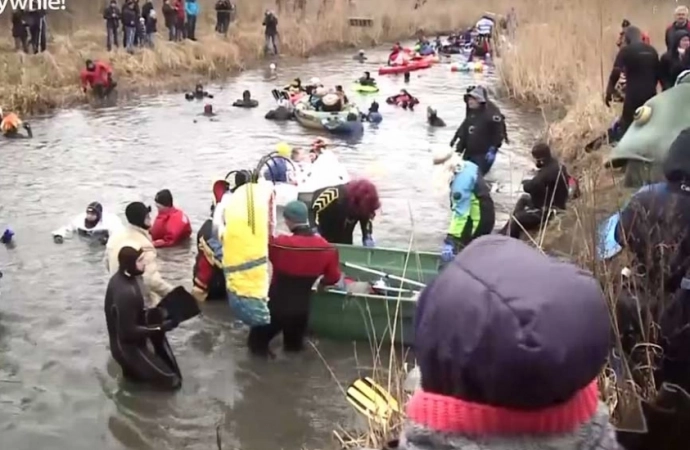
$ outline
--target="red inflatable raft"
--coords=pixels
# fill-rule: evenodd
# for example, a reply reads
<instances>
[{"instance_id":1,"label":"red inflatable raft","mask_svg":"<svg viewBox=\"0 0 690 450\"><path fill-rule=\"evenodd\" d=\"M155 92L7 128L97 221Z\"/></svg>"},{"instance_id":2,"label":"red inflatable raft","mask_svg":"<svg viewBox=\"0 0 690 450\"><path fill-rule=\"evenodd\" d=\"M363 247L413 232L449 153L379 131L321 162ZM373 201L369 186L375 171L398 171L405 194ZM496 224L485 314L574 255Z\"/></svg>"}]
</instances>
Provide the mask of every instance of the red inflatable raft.
<instances>
[{"instance_id":1,"label":"red inflatable raft","mask_svg":"<svg viewBox=\"0 0 690 450\"><path fill-rule=\"evenodd\" d=\"M428 68L433 64L427 60L418 60L416 61L410 61L405 64L401 65L381 67L379 70L379 75L392 74L398 74L405 73Z\"/></svg>"}]
</instances>

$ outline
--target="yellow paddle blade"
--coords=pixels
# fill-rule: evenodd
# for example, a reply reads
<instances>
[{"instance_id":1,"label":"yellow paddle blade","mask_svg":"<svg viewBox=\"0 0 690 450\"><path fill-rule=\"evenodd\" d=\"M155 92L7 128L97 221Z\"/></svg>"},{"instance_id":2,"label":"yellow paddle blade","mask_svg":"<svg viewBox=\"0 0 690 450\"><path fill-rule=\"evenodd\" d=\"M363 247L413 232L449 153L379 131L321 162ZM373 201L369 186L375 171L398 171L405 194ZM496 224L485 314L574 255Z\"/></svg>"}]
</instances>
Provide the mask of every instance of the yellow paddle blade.
<instances>
[{"instance_id":1,"label":"yellow paddle blade","mask_svg":"<svg viewBox=\"0 0 690 450\"><path fill-rule=\"evenodd\" d=\"M381 423L386 423L390 418L392 414L400 411L398 402L381 386L369 377L364 377L356 380L349 386L346 392L346 396L349 403L353 405L357 410L371 420Z\"/></svg>"}]
</instances>

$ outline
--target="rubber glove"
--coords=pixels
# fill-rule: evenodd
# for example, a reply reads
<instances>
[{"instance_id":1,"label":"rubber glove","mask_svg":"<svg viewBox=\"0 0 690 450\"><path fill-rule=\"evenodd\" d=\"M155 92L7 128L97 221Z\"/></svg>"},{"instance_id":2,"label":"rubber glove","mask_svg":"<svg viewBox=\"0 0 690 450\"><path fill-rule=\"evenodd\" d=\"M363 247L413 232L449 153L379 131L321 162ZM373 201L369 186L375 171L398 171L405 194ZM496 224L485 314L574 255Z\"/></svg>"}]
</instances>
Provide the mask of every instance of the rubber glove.
<instances>
[{"instance_id":1,"label":"rubber glove","mask_svg":"<svg viewBox=\"0 0 690 450\"><path fill-rule=\"evenodd\" d=\"M441 258L442 262L447 263L453 260L455 255L454 252L454 246L453 244L446 241L445 241L443 246L441 250Z\"/></svg>"},{"instance_id":2,"label":"rubber glove","mask_svg":"<svg viewBox=\"0 0 690 450\"><path fill-rule=\"evenodd\" d=\"M375 247L375 242L373 238L373 236L369 235L370 236L365 236L363 240L363 245L366 247L372 248Z\"/></svg>"},{"instance_id":3,"label":"rubber glove","mask_svg":"<svg viewBox=\"0 0 690 450\"><path fill-rule=\"evenodd\" d=\"M14 234L14 233L11 229L7 228L5 230L0 238L0 242L4 244L8 244L12 241Z\"/></svg>"}]
</instances>

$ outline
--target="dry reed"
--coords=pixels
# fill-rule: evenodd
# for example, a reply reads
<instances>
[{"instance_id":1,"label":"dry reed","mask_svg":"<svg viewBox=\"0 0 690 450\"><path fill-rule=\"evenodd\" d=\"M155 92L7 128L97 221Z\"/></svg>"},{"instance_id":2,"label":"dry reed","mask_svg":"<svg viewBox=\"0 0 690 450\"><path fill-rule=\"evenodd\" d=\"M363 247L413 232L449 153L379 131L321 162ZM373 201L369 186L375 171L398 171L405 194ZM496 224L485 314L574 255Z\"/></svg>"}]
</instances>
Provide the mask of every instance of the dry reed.
<instances>
[{"instance_id":1,"label":"dry reed","mask_svg":"<svg viewBox=\"0 0 690 450\"><path fill-rule=\"evenodd\" d=\"M70 0L65 12L50 12L48 16L48 51L38 55L17 54L9 37L9 26L5 28L7 34L0 41L0 97L3 109L34 113L85 101L79 87L78 74L87 58L111 61L120 93L173 87L192 82L191 77L206 79L220 77L258 64L263 58L264 37L261 22L265 5L247 0L237 0L237 19L231 26L227 38L214 33L215 15L212 0L200 0L200 14L197 26L198 42L169 43L161 14L155 50L141 49L131 56L122 50L108 53L105 48L105 29L100 2L89 2L85 0ZM411 37L418 32L437 32L453 29L475 18L482 11L470 1L430 0L419 10L413 10L414 0L384 0L353 6L346 0L328 0L328 9L319 16L317 10L322 0L309 0L304 18L291 10L279 14L279 49L283 56L303 57L336 49L357 46L371 46L378 43ZM366 28L350 27L347 17L372 17L374 26ZM160 10L160 1L155 1L155 7Z\"/></svg>"}]
</instances>

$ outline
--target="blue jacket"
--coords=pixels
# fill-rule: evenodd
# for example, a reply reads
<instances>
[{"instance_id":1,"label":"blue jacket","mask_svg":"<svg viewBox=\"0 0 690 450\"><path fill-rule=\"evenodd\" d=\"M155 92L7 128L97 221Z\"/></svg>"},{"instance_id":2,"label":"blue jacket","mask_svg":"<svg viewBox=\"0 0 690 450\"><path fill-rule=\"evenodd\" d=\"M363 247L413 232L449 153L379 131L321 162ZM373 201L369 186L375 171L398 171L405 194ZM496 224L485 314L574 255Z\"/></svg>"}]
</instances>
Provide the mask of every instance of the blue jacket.
<instances>
[{"instance_id":1,"label":"blue jacket","mask_svg":"<svg viewBox=\"0 0 690 450\"><path fill-rule=\"evenodd\" d=\"M185 3L185 9L186 15L191 16L197 16L199 11L199 7L197 2L195 1L197 0L187 0Z\"/></svg>"}]
</instances>

